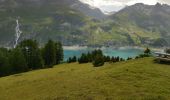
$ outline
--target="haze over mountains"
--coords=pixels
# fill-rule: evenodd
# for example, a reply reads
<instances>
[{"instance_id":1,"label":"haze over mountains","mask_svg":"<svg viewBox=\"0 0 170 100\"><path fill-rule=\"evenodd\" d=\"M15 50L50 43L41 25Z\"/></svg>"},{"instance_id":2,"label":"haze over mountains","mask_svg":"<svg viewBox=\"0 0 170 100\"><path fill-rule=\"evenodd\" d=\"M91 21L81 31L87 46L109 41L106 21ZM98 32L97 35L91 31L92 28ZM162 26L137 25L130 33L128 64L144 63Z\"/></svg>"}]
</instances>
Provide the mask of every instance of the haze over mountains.
<instances>
[{"instance_id":1,"label":"haze over mountains","mask_svg":"<svg viewBox=\"0 0 170 100\"><path fill-rule=\"evenodd\" d=\"M97 8L92 8L88 5L81 2L77 0L0 0L0 46L9 46L13 45L14 40L15 28L16 24L15 20L19 18L20 25L23 32L22 36L21 36L20 40L27 38L31 38L35 39L42 44L50 39L61 41L65 45L82 45L99 46L106 45L104 46L111 45L117 46L132 45L130 46L139 45L164 46L170 46L170 6L165 4L147 5L140 3L130 6L128 6L112 15L108 16L104 14Z\"/></svg>"}]
</instances>

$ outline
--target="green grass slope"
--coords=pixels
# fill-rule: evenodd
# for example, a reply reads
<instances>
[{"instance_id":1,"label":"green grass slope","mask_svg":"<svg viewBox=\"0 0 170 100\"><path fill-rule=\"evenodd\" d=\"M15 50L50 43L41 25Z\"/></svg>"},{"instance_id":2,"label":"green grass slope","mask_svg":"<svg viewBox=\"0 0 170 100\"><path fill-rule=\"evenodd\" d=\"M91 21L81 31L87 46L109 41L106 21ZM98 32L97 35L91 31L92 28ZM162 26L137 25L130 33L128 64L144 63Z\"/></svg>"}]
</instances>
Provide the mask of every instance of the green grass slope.
<instances>
[{"instance_id":1,"label":"green grass slope","mask_svg":"<svg viewBox=\"0 0 170 100\"><path fill-rule=\"evenodd\" d=\"M99 68L95 68L90 64L83 64L81 65L76 63L72 64L64 64L53 67L55 68L39 70L21 74L0 78L0 100L76 100L113 100L111 99L118 100L159 100L170 99L170 65L165 65L157 64L153 62L153 58L145 58L143 59L134 60L112 64L105 64L105 66Z\"/></svg>"}]
</instances>

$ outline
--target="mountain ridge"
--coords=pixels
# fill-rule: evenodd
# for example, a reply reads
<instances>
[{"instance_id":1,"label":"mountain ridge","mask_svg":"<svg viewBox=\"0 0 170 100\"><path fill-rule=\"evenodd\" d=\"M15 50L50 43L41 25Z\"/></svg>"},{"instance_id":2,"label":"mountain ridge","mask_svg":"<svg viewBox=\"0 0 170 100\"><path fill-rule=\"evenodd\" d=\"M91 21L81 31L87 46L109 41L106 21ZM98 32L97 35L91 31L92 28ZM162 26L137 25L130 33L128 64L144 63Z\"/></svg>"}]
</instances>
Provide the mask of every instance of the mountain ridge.
<instances>
[{"instance_id":1,"label":"mountain ridge","mask_svg":"<svg viewBox=\"0 0 170 100\"><path fill-rule=\"evenodd\" d=\"M164 46L170 46L170 32L169 34L170 28L170 6L165 4L147 5L140 3L130 6L128 6L112 15L101 17L103 14L97 14L102 12L98 9L91 9L89 5L82 3L77 0L62 0L61 2L54 0L30 0L32 1L24 0L10 0L8 1L0 0L0 17L1 15L0 22L0 42L1 46L11 46L14 39L15 28L16 24L15 20L19 17L20 27L23 32L22 37L21 35L20 41L24 39L30 38L35 39L41 44L45 43L49 39L60 41L65 45L69 46L70 45L76 45L99 46L145 46L157 46L155 47ZM102 15L100 16L96 16L98 15Z\"/></svg>"}]
</instances>

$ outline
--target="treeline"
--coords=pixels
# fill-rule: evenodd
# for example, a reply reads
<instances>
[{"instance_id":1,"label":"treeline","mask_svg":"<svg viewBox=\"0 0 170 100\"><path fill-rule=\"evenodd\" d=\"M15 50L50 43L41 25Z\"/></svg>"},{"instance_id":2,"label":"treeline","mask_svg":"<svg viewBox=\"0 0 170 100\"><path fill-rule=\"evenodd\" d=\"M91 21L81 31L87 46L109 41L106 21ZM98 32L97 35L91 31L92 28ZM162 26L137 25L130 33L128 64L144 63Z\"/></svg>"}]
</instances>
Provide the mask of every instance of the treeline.
<instances>
[{"instance_id":1,"label":"treeline","mask_svg":"<svg viewBox=\"0 0 170 100\"><path fill-rule=\"evenodd\" d=\"M52 67L54 65L61 63L63 60L63 51L62 44L59 42L55 42L51 40L48 41L48 43L46 43L44 47L40 48L38 44L35 40L25 40L21 42L17 45L17 47L12 49L0 48L0 76L5 76L18 73L24 72L37 69L48 68Z\"/></svg>"},{"instance_id":2,"label":"treeline","mask_svg":"<svg viewBox=\"0 0 170 100\"><path fill-rule=\"evenodd\" d=\"M124 59L118 56L119 57L116 57L104 56L102 51L100 50L95 50L91 52L86 53L88 54L83 53L80 58L75 57L77 56L71 57L69 58L67 62L70 63L79 62L79 64L88 63L92 63L94 66L95 67L103 66L105 62L111 62L109 63L114 62L112 63L117 62L131 60L134 58L129 57L126 59ZM140 55L135 57L135 59L147 57L150 57L151 55L151 50L148 48L146 48L143 53L144 54L140 54Z\"/></svg>"},{"instance_id":3,"label":"treeline","mask_svg":"<svg viewBox=\"0 0 170 100\"><path fill-rule=\"evenodd\" d=\"M83 53L80 57L81 58L78 58L75 56L71 58L72 57L69 58L67 62L69 63L78 62L80 63L78 64L89 63L93 63L94 67L96 67L103 66L105 62L114 62L125 61L125 59L118 57L116 57L104 56L102 51L100 50L95 50L91 52L86 53L88 54Z\"/></svg>"}]
</instances>

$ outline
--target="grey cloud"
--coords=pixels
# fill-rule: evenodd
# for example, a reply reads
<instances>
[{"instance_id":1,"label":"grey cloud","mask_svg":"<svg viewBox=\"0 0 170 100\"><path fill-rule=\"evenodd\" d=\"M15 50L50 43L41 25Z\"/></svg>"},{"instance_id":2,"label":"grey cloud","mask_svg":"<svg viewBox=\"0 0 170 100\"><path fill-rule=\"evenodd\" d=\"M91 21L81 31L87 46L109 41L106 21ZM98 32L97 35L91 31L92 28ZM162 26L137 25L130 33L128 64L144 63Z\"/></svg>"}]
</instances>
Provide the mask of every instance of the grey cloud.
<instances>
[{"instance_id":1,"label":"grey cloud","mask_svg":"<svg viewBox=\"0 0 170 100\"><path fill-rule=\"evenodd\" d=\"M170 0L159 0L160 3L163 3L170 4Z\"/></svg>"}]
</instances>

